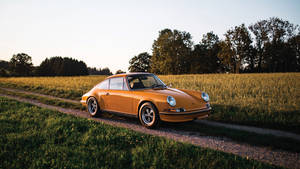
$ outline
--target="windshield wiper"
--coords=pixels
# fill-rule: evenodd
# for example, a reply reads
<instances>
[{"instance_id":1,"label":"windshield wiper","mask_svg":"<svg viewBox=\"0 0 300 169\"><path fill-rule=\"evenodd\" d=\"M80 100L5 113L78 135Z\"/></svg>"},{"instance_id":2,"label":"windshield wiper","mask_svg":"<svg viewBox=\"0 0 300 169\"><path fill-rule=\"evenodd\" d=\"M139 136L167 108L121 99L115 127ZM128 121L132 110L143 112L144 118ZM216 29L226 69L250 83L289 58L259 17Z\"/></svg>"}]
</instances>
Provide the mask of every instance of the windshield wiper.
<instances>
[{"instance_id":1,"label":"windshield wiper","mask_svg":"<svg viewBox=\"0 0 300 169\"><path fill-rule=\"evenodd\" d=\"M165 88L165 85L161 84L154 84L150 87L153 88L159 88L160 87Z\"/></svg>"}]
</instances>

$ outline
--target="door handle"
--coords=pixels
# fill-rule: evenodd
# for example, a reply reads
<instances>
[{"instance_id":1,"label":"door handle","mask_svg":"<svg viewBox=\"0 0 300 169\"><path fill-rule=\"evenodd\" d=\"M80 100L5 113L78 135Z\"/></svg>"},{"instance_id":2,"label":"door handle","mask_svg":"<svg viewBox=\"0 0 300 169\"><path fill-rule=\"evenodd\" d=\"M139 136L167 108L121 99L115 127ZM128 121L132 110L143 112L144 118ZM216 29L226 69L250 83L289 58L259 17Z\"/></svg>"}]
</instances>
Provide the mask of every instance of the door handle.
<instances>
[{"instance_id":1,"label":"door handle","mask_svg":"<svg viewBox=\"0 0 300 169\"><path fill-rule=\"evenodd\" d=\"M106 96L111 95L108 93L106 93Z\"/></svg>"}]
</instances>

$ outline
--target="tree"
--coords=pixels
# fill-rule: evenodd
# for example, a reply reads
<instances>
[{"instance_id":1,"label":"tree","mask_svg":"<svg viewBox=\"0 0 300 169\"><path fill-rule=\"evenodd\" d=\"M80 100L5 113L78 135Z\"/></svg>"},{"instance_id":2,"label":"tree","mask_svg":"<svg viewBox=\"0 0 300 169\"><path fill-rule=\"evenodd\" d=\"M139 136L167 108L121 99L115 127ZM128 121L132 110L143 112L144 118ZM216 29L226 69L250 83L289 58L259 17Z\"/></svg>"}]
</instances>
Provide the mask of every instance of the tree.
<instances>
[{"instance_id":1,"label":"tree","mask_svg":"<svg viewBox=\"0 0 300 169\"><path fill-rule=\"evenodd\" d=\"M238 26L237 26L233 29L228 30L226 34L225 35L225 39L226 40L221 43L221 50L218 55L222 60L224 64L228 65L231 71L235 73L239 73L241 68L244 63L246 63L247 59L248 56L252 54L250 50L252 41L251 38L250 34L248 30L243 23L242 25Z\"/></svg>"},{"instance_id":2,"label":"tree","mask_svg":"<svg viewBox=\"0 0 300 169\"><path fill-rule=\"evenodd\" d=\"M194 48L192 52L192 60L191 64L190 73L210 73L221 72L222 70L220 60L217 56L220 50L219 41L219 37L212 32L208 32L207 34L203 35L202 41L198 44L194 46Z\"/></svg>"},{"instance_id":3,"label":"tree","mask_svg":"<svg viewBox=\"0 0 300 169\"><path fill-rule=\"evenodd\" d=\"M151 60L151 72L159 74L180 74L187 73L189 68L191 52L192 43L190 34L186 32L182 32L177 30L164 29L159 32L159 36L154 42L152 46L152 50L153 52Z\"/></svg>"},{"instance_id":4,"label":"tree","mask_svg":"<svg viewBox=\"0 0 300 169\"><path fill-rule=\"evenodd\" d=\"M66 57L63 58L59 56L55 56L57 57L51 57L50 59L46 58L40 65L37 69L37 74L41 76L71 76L88 75L88 70L86 65L83 61L79 61L75 59Z\"/></svg>"},{"instance_id":5,"label":"tree","mask_svg":"<svg viewBox=\"0 0 300 169\"><path fill-rule=\"evenodd\" d=\"M32 68L33 70L32 58L28 55L24 53L18 53L13 55L10 61L10 68L13 75L14 76L30 76L31 74Z\"/></svg>"},{"instance_id":6,"label":"tree","mask_svg":"<svg viewBox=\"0 0 300 169\"><path fill-rule=\"evenodd\" d=\"M0 77L8 77L10 74L9 70L10 66L9 62L2 60L0 60Z\"/></svg>"},{"instance_id":7,"label":"tree","mask_svg":"<svg viewBox=\"0 0 300 169\"><path fill-rule=\"evenodd\" d=\"M290 71L295 71L296 68L292 68L288 65L293 65L296 59L292 51L291 44L288 44L290 39L295 36L295 31L298 26L295 26L287 21L281 19L276 17L272 17L267 20L261 20L256 23L249 26L249 28L255 37L255 45L257 53L256 55L257 61L257 66L258 72L269 71L267 72Z\"/></svg>"},{"instance_id":8,"label":"tree","mask_svg":"<svg viewBox=\"0 0 300 169\"><path fill-rule=\"evenodd\" d=\"M129 65L130 63L129 69L128 67L129 72L148 72L150 71L151 55L150 55L146 52L142 53L138 54L140 55L134 56L131 60L130 58Z\"/></svg>"},{"instance_id":9,"label":"tree","mask_svg":"<svg viewBox=\"0 0 300 169\"><path fill-rule=\"evenodd\" d=\"M9 62L2 60L0 60L0 67L4 69L8 70L10 66Z\"/></svg>"},{"instance_id":10,"label":"tree","mask_svg":"<svg viewBox=\"0 0 300 169\"><path fill-rule=\"evenodd\" d=\"M288 43L291 48L292 55L293 55L296 60L296 71L299 72L300 70L300 30L299 30L297 35L294 36L288 40Z\"/></svg>"},{"instance_id":11,"label":"tree","mask_svg":"<svg viewBox=\"0 0 300 169\"><path fill-rule=\"evenodd\" d=\"M257 70L258 72L262 72L262 67L264 63L264 56L265 46L268 41L268 31L269 33L268 21L266 20L261 20L256 23L249 26L250 31L254 34L255 38L255 47L257 52L256 53L256 57L257 63L254 63L255 65L257 64Z\"/></svg>"},{"instance_id":12,"label":"tree","mask_svg":"<svg viewBox=\"0 0 300 169\"><path fill-rule=\"evenodd\" d=\"M90 75L112 75L112 73L109 68L105 67L107 68L100 69L102 68L97 69L94 67L92 68L88 67L89 76Z\"/></svg>"},{"instance_id":13,"label":"tree","mask_svg":"<svg viewBox=\"0 0 300 169\"><path fill-rule=\"evenodd\" d=\"M120 70L117 70L115 74L118 74L127 73L123 71L119 69Z\"/></svg>"}]
</instances>

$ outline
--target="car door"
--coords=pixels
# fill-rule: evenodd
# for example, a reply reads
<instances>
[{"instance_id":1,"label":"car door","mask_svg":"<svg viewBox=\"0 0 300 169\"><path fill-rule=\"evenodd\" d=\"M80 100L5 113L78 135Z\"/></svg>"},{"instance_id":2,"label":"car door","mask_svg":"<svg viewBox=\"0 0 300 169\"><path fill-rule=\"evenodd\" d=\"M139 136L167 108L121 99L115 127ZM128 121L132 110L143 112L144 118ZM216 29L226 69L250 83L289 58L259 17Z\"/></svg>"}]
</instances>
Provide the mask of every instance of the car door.
<instances>
[{"instance_id":1,"label":"car door","mask_svg":"<svg viewBox=\"0 0 300 169\"><path fill-rule=\"evenodd\" d=\"M109 89L106 94L105 99L105 104L106 110L114 112L118 112L128 114L133 114L132 109L132 101L131 92L129 91L124 77L113 77L115 78L111 78L109 84Z\"/></svg>"},{"instance_id":2,"label":"car door","mask_svg":"<svg viewBox=\"0 0 300 169\"><path fill-rule=\"evenodd\" d=\"M100 107L100 109L104 109L103 110L107 109L104 101L106 98L105 99L109 86L109 79L107 79L103 81L102 82L95 86L95 90L94 91L96 92L94 92L97 99L98 103Z\"/></svg>"}]
</instances>

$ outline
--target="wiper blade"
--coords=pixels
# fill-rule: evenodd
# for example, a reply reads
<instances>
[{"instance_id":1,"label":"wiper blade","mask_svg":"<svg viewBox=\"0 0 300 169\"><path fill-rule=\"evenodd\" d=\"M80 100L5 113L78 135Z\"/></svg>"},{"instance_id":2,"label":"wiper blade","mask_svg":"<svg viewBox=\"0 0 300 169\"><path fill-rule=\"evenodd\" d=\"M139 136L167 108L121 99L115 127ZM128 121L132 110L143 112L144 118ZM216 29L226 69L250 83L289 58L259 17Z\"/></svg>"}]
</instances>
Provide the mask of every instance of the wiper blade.
<instances>
[{"instance_id":1,"label":"wiper blade","mask_svg":"<svg viewBox=\"0 0 300 169\"><path fill-rule=\"evenodd\" d=\"M150 87L152 88L156 88L161 87L165 88L165 86L161 84L154 84Z\"/></svg>"}]
</instances>

